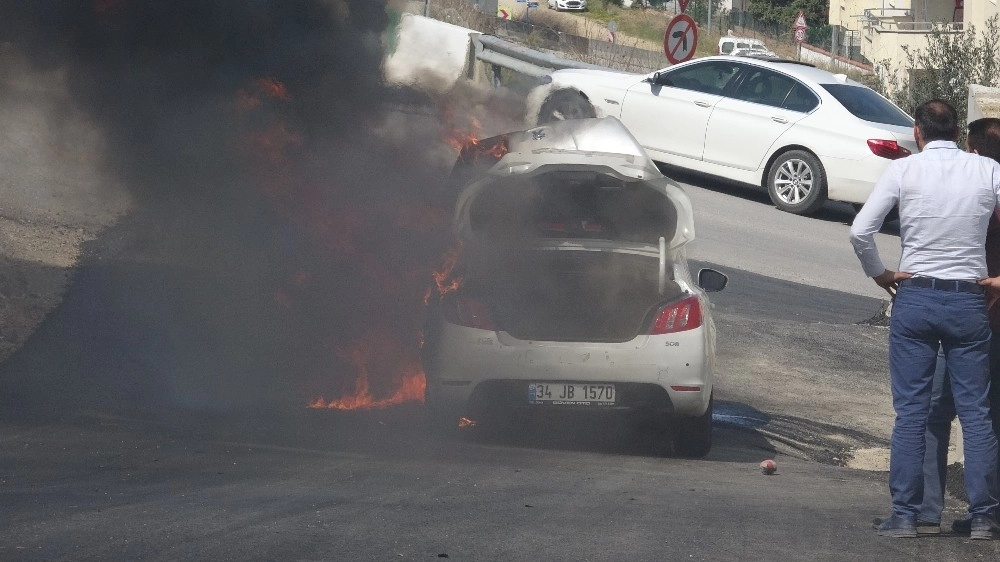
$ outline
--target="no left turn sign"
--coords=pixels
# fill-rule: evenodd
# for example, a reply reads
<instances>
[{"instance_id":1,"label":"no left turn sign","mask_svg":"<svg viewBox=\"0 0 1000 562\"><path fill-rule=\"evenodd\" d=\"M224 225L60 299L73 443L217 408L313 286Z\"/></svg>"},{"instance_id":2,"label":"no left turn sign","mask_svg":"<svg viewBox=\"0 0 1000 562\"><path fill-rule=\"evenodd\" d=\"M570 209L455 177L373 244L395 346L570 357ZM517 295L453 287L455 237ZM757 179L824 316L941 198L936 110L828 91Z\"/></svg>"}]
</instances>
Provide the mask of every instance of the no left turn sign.
<instances>
[{"instance_id":1,"label":"no left turn sign","mask_svg":"<svg viewBox=\"0 0 1000 562\"><path fill-rule=\"evenodd\" d=\"M664 52L668 60L674 64L686 61L692 57L697 45L697 26L693 19L685 13L676 16L669 22L664 37Z\"/></svg>"}]
</instances>

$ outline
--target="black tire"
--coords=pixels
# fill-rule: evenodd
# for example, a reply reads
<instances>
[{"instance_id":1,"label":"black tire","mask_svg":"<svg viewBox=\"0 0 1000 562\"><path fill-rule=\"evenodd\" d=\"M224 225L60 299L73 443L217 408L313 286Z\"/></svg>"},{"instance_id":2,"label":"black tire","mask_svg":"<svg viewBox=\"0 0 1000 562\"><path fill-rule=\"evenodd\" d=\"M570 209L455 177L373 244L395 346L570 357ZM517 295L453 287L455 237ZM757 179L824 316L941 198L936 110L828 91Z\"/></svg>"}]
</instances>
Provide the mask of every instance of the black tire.
<instances>
[{"instance_id":1,"label":"black tire","mask_svg":"<svg viewBox=\"0 0 1000 562\"><path fill-rule=\"evenodd\" d=\"M790 150L777 157L768 170L767 183L767 191L774 205L780 209L794 214L805 215L811 214L818 210L827 200L827 189L825 171L816 157L811 153L801 150Z\"/></svg>"},{"instance_id":2,"label":"black tire","mask_svg":"<svg viewBox=\"0 0 1000 562\"><path fill-rule=\"evenodd\" d=\"M425 391L425 400L423 416L424 427L427 432L437 437L449 439L457 436L460 413L454 408L436 399L431 391L430 384Z\"/></svg>"},{"instance_id":3,"label":"black tire","mask_svg":"<svg viewBox=\"0 0 1000 562\"><path fill-rule=\"evenodd\" d=\"M712 419L714 399L710 398L708 408L704 414L695 418L690 418L679 420L675 428L674 445L674 452L678 455L690 458L703 458L710 452L712 444Z\"/></svg>"},{"instance_id":4,"label":"black tire","mask_svg":"<svg viewBox=\"0 0 1000 562\"><path fill-rule=\"evenodd\" d=\"M596 117L596 111L594 107L579 91L571 89L561 89L553 92L542 103L537 119L537 124L541 125L555 121L570 119L592 118Z\"/></svg>"}]
</instances>

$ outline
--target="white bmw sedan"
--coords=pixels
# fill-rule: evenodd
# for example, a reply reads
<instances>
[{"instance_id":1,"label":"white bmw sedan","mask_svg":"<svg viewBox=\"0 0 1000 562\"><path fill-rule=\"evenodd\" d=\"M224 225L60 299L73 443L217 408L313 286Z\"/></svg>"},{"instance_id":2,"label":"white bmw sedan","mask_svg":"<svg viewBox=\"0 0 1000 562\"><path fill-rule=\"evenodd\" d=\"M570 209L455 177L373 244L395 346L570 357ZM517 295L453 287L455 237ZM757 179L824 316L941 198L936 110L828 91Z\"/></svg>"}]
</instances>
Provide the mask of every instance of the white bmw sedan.
<instances>
[{"instance_id":1,"label":"white bmw sedan","mask_svg":"<svg viewBox=\"0 0 1000 562\"><path fill-rule=\"evenodd\" d=\"M887 99L856 81L799 62L726 56L700 58L645 75L589 70L566 69L553 72L547 82L533 91L531 96L537 123L576 117L613 116L620 119L656 162L765 188L776 207L796 214L809 214L820 208L827 199L862 205L890 160L904 157L917 150L913 135L913 119Z\"/></svg>"},{"instance_id":2,"label":"white bmw sedan","mask_svg":"<svg viewBox=\"0 0 1000 562\"><path fill-rule=\"evenodd\" d=\"M678 184L663 175L617 118L565 120L479 142L464 149L452 174L457 195L453 226L462 251L439 298L431 299L423 350L428 417L438 428L454 428L461 417L490 422L534 419L534 414L627 415L634 421L668 428L674 451L684 456L703 457L711 447L715 329L705 291L723 289L727 276L711 269L700 270L697 284L690 276L684 248L695 236L690 201Z\"/></svg>"}]
</instances>

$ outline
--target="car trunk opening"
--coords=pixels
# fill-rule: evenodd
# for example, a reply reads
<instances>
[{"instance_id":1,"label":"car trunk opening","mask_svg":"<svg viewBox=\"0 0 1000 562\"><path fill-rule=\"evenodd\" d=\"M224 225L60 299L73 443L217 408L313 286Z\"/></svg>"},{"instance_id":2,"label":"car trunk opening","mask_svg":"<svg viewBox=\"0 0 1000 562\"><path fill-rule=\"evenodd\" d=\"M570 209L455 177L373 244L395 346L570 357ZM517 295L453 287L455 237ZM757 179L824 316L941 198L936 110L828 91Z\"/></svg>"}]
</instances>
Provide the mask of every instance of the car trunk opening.
<instances>
[{"instance_id":1,"label":"car trunk opening","mask_svg":"<svg viewBox=\"0 0 1000 562\"><path fill-rule=\"evenodd\" d=\"M468 218L471 235L463 254L463 296L477 300L487 307L497 328L523 340L626 342L648 329L660 304L677 299L683 290L670 278L671 264L667 263L665 284L660 292L660 238L672 240L677 223L677 212L667 195L643 182L623 180L600 173L560 172L492 184L480 192L469 207Z\"/></svg>"}]
</instances>

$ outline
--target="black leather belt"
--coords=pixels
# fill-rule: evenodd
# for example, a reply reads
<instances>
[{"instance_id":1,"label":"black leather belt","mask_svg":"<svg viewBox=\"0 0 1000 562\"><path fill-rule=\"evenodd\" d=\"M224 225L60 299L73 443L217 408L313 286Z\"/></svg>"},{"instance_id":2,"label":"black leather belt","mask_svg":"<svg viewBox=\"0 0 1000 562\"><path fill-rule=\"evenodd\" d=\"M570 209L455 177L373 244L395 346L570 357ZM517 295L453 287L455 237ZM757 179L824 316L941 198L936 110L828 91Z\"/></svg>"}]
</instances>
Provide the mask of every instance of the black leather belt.
<instances>
[{"instance_id":1,"label":"black leather belt","mask_svg":"<svg viewBox=\"0 0 1000 562\"><path fill-rule=\"evenodd\" d=\"M946 280L927 277L913 277L900 281L900 286L908 286L954 292L960 292L978 294L984 294L984 288L974 281L960 280Z\"/></svg>"}]
</instances>

